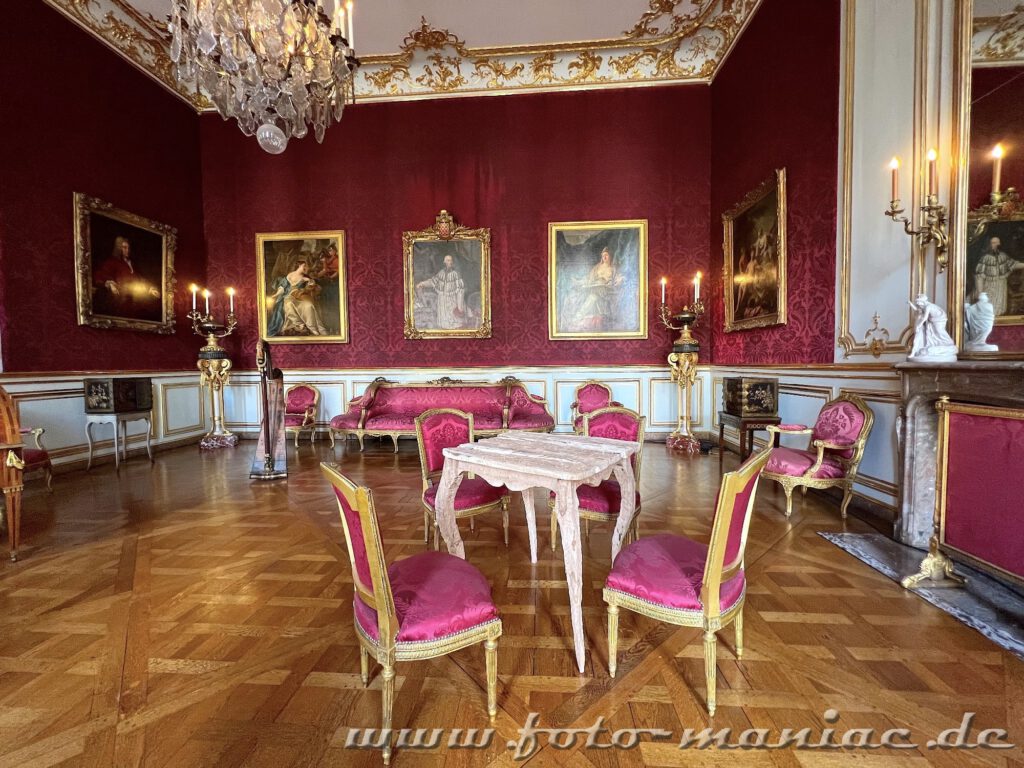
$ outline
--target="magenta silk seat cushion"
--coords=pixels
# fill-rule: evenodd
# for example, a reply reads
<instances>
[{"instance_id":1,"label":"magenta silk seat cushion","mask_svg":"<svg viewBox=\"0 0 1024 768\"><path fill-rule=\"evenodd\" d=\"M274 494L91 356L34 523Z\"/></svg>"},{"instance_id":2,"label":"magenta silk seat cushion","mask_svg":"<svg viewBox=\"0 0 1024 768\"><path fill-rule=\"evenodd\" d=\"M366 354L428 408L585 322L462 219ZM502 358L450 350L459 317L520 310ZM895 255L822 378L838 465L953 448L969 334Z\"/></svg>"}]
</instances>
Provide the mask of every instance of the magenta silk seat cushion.
<instances>
[{"instance_id":1,"label":"magenta silk seat cushion","mask_svg":"<svg viewBox=\"0 0 1024 768\"><path fill-rule=\"evenodd\" d=\"M305 421L305 413L286 413L285 415L284 422L286 426L302 426Z\"/></svg>"},{"instance_id":2,"label":"magenta silk seat cushion","mask_svg":"<svg viewBox=\"0 0 1024 768\"><path fill-rule=\"evenodd\" d=\"M315 391L308 387L299 386L289 391L286 406L286 414L304 414L308 408L314 405L316 399L316 395Z\"/></svg>"},{"instance_id":3,"label":"magenta silk seat cushion","mask_svg":"<svg viewBox=\"0 0 1024 768\"><path fill-rule=\"evenodd\" d=\"M614 516L619 514L621 503L621 488L616 480L609 479L603 481L596 486L581 484L577 489L577 495L581 509ZM635 501L637 508L641 503L640 491L637 491ZM555 498L555 493L551 492L551 498Z\"/></svg>"},{"instance_id":4,"label":"magenta silk seat cushion","mask_svg":"<svg viewBox=\"0 0 1024 768\"><path fill-rule=\"evenodd\" d=\"M370 408L370 413L374 416L394 413L399 414L411 414L415 417L429 410L440 408L451 408L475 414L497 415L500 420L506 400L503 387L481 387L391 387L379 389Z\"/></svg>"},{"instance_id":5,"label":"magenta silk seat cushion","mask_svg":"<svg viewBox=\"0 0 1024 768\"><path fill-rule=\"evenodd\" d=\"M484 480L478 477L470 478L465 476L459 485L455 499L454 508L459 511L496 502L509 492L504 486L492 486ZM423 500L431 509L435 508L438 487L435 483L423 493Z\"/></svg>"},{"instance_id":6,"label":"magenta silk seat cushion","mask_svg":"<svg viewBox=\"0 0 1024 768\"><path fill-rule=\"evenodd\" d=\"M360 416L359 411L355 412L350 412L333 417L330 422L330 427L334 429L357 429Z\"/></svg>"},{"instance_id":7,"label":"magenta silk seat cushion","mask_svg":"<svg viewBox=\"0 0 1024 768\"><path fill-rule=\"evenodd\" d=\"M707 546L684 537L667 534L662 534L644 538L630 544L620 552L606 581L605 587L654 604L679 610L702 611L700 593L708 550ZM720 585L721 611L727 611L742 597L745 586L745 574L741 571Z\"/></svg>"},{"instance_id":8,"label":"magenta silk seat cushion","mask_svg":"<svg viewBox=\"0 0 1024 768\"><path fill-rule=\"evenodd\" d=\"M783 447L773 448L771 456L764 470L766 472L795 477L800 477L812 467L817 459L817 451L802 450ZM821 466L815 474L813 478L822 479L837 479L845 476L845 470L836 459L826 454Z\"/></svg>"},{"instance_id":9,"label":"magenta silk seat cushion","mask_svg":"<svg viewBox=\"0 0 1024 768\"><path fill-rule=\"evenodd\" d=\"M40 467L50 465L50 460L48 451L30 448L24 448L22 458L25 464L25 470L28 471Z\"/></svg>"},{"instance_id":10,"label":"magenta silk seat cushion","mask_svg":"<svg viewBox=\"0 0 1024 768\"><path fill-rule=\"evenodd\" d=\"M415 427L415 420L419 413L404 413L390 412L384 414L369 416L364 423L365 429L394 430L413 430Z\"/></svg>"},{"instance_id":11,"label":"magenta silk seat cushion","mask_svg":"<svg viewBox=\"0 0 1024 768\"><path fill-rule=\"evenodd\" d=\"M498 619L498 612L492 598L490 584L476 567L462 559L446 553L427 551L393 563L388 570L399 627L396 642L422 642L440 639ZM376 612L356 596L354 603L355 618L364 632L375 641L380 640Z\"/></svg>"},{"instance_id":12,"label":"magenta silk seat cushion","mask_svg":"<svg viewBox=\"0 0 1024 768\"><path fill-rule=\"evenodd\" d=\"M509 427L513 429L537 429L546 428L554 426L554 419L546 413L529 413L517 414L509 419Z\"/></svg>"}]
</instances>

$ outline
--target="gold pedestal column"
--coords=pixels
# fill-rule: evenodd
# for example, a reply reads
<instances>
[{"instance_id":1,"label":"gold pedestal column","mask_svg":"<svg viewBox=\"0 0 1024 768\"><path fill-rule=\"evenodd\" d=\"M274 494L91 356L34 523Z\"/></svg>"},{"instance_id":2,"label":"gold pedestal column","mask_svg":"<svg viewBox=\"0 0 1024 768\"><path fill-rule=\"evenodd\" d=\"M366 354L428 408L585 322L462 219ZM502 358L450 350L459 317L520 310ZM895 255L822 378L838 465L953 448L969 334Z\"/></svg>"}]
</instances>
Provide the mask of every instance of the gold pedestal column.
<instances>
[{"instance_id":1,"label":"gold pedestal column","mask_svg":"<svg viewBox=\"0 0 1024 768\"><path fill-rule=\"evenodd\" d=\"M693 336L691 330L704 310L704 304L696 298L693 303L687 306L673 318L666 304L661 304L661 319L664 325L673 330L679 330L680 334L673 344L673 351L668 357L672 381L678 385L677 395L679 404L677 426L666 440L667 449L687 455L695 455L700 453L700 441L692 434L690 409L692 389L696 379L696 368L699 355L699 343Z\"/></svg>"},{"instance_id":2,"label":"gold pedestal column","mask_svg":"<svg viewBox=\"0 0 1024 768\"><path fill-rule=\"evenodd\" d=\"M228 293L231 298L230 310L223 325L215 322L209 311L209 291L203 292L206 303L206 312L201 314L195 307L198 288L195 284L191 288L193 296L193 309L188 316L192 321L194 333L206 337L206 343L199 351L197 366L200 373L201 386L210 390L210 409L213 427L200 441L200 448L208 450L236 446L239 438L227 429L224 422L224 387L228 385L232 363L223 347L219 345L219 340L231 334L237 325L237 318L234 312L234 290L229 288Z\"/></svg>"}]
</instances>

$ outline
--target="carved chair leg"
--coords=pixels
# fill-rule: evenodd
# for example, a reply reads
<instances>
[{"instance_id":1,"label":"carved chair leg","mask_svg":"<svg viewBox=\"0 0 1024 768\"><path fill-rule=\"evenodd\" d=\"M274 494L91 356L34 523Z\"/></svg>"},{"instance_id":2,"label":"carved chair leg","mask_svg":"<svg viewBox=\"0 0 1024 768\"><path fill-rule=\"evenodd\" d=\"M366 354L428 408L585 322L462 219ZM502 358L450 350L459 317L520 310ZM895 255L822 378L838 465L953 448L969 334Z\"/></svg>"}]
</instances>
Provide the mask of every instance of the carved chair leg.
<instances>
[{"instance_id":1,"label":"carved chair leg","mask_svg":"<svg viewBox=\"0 0 1024 768\"><path fill-rule=\"evenodd\" d=\"M487 709L490 720L493 722L497 713L496 697L497 693L497 642L495 638L490 638L485 641L487 691Z\"/></svg>"},{"instance_id":2,"label":"carved chair leg","mask_svg":"<svg viewBox=\"0 0 1024 768\"><path fill-rule=\"evenodd\" d=\"M853 496L852 485L846 485L844 488L844 493L841 508L841 518L845 520L847 517L847 510Z\"/></svg>"},{"instance_id":3,"label":"carved chair leg","mask_svg":"<svg viewBox=\"0 0 1024 768\"><path fill-rule=\"evenodd\" d=\"M385 766L389 765L392 751L391 742L392 713L394 696L394 686L395 670L393 665L384 665L382 675L382 730L387 739L383 750L383 762Z\"/></svg>"},{"instance_id":4,"label":"carved chair leg","mask_svg":"<svg viewBox=\"0 0 1024 768\"><path fill-rule=\"evenodd\" d=\"M394 453L398 454L398 449L399 445L398 440L398 436L396 435L391 435L394 445Z\"/></svg>"},{"instance_id":5,"label":"carved chair leg","mask_svg":"<svg viewBox=\"0 0 1024 768\"><path fill-rule=\"evenodd\" d=\"M470 526L471 532L475 532L475 516L471 516L470 519Z\"/></svg>"},{"instance_id":6,"label":"carved chair leg","mask_svg":"<svg viewBox=\"0 0 1024 768\"><path fill-rule=\"evenodd\" d=\"M52 467L48 466L45 469L47 489L49 493L53 492L52 484L53 476Z\"/></svg>"},{"instance_id":7,"label":"carved chair leg","mask_svg":"<svg viewBox=\"0 0 1024 768\"><path fill-rule=\"evenodd\" d=\"M360 669L361 681L364 687L367 687L369 682L369 655L365 647L360 642Z\"/></svg>"},{"instance_id":8,"label":"carved chair leg","mask_svg":"<svg viewBox=\"0 0 1024 768\"><path fill-rule=\"evenodd\" d=\"M328 430L328 434L331 444L332 451L335 447L335 434L334 430L329 428Z\"/></svg>"},{"instance_id":9,"label":"carved chair leg","mask_svg":"<svg viewBox=\"0 0 1024 768\"><path fill-rule=\"evenodd\" d=\"M504 541L505 546L508 547L509 541L509 497L505 496L502 501L502 517Z\"/></svg>"},{"instance_id":10,"label":"carved chair leg","mask_svg":"<svg viewBox=\"0 0 1024 768\"><path fill-rule=\"evenodd\" d=\"M360 452L364 452L364 435L361 433L357 434L357 439L359 444L359 448Z\"/></svg>"},{"instance_id":11,"label":"carved chair leg","mask_svg":"<svg viewBox=\"0 0 1024 768\"><path fill-rule=\"evenodd\" d=\"M618 625L619 607L616 605L608 605L608 664L610 677L615 678L617 667L617 643Z\"/></svg>"},{"instance_id":12,"label":"carved chair leg","mask_svg":"<svg viewBox=\"0 0 1024 768\"><path fill-rule=\"evenodd\" d=\"M317 434L317 431L315 425L310 428L311 435L310 440L311 445L315 443Z\"/></svg>"},{"instance_id":13,"label":"carved chair leg","mask_svg":"<svg viewBox=\"0 0 1024 768\"><path fill-rule=\"evenodd\" d=\"M553 507L551 513L550 525L551 531L551 547L552 551L555 551L557 546L557 541L558 529L557 516Z\"/></svg>"},{"instance_id":14,"label":"carved chair leg","mask_svg":"<svg viewBox=\"0 0 1024 768\"><path fill-rule=\"evenodd\" d=\"M424 544L428 544L429 540L430 516L428 511L424 508Z\"/></svg>"},{"instance_id":15,"label":"carved chair leg","mask_svg":"<svg viewBox=\"0 0 1024 768\"><path fill-rule=\"evenodd\" d=\"M433 548L435 551L439 551L440 542L439 535L439 528L437 524L436 518L432 521L433 527Z\"/></svg>"},{"instance_id":16,"label":"carved chair leg","mask_svg":"<svg viewBox=\"0 0 1024 768\"><path fill-rule=\"evenodd\" d=\"M744 651L743 640L743 611L741 606L734 619L735 641L735 649L737 659L742 659Z\"/></svg>"},{"instance_id":17,"label":"carved chair leg","mask_svg":"<svg viewBox=\"0 0 1024 768\"><path fill-rule=\"evenodd\" d=\"M584 521L585 536L589 539L589 534L590 524L589 526L590 521L587 517Z\"/></svg>"},{"instance_id":18,"label":"carved chair leg","mask_svg":"<svg viewBox=\"0 0 1024 768\"><path fill-rule=\"evenodd\" d=\"M717 639L715 633L707 630L703 635L706 684L706 696L707 708L710 715L714 715L716 708L716 672L717 666L716 651Z\"/></svg>"},{"instance_id":19,"label":"carved chair leg","mask_svg":"<svg viewBox=\"0 0 1024 768\"><path fill-rule=\"evenodd\" d=\"M298 447L299 435L301 430L296 429L294 433L294 445L297 450Z\"/></svg>"},{"instance_id":20,"label":"carved chair leg","mask_svg":"<svg viewBox=\"0 0 1024 768\"><path fill-rule=\"evenodd\" d=\"M784 484L783 486L786 496L787 507L786 510L786 516L787 518L791 517L792 511L792 498L793 488L787 484Z\"/></svg>"}]
</instances>

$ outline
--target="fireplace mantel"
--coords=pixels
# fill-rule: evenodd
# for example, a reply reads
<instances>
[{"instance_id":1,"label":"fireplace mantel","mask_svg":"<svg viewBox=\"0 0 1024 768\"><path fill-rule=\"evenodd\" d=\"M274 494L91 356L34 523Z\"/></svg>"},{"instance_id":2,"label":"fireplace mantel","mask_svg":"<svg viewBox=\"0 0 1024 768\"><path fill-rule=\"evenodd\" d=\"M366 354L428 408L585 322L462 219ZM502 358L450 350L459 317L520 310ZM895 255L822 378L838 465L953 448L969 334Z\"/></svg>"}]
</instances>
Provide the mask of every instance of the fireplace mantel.
<instances>
[{"instance_id":1,"label":"fireplace mantel","mask_svg":"<svg viewBox=\"0 0 1024 768\"><path fill-rule=\"evenodd\" d=\"M938 417L935 406L940 397L947 396L953 401L1008 407L1024 407L1024 361L973 360L930 364L906 362L894 366L901 377L902 401L899 428L899 475L902 479L900 513L894 525L894 535L901 542L920 549L927 549L933 530L936 484L936 464Z\"/></svg>"}]
</instances>

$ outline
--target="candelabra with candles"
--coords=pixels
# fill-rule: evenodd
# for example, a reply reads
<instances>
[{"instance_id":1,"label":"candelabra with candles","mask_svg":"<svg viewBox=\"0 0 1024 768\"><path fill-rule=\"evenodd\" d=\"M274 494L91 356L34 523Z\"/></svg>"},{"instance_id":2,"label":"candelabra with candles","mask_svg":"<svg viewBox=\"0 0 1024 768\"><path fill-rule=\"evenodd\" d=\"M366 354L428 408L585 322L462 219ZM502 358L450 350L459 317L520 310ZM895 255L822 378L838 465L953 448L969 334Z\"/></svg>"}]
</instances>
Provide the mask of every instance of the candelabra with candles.
<instances>
[{"instance_id":1,"label":"candelabra with candles","mask_svg":"<svg viewBox=\"0 0 1024 768\"><path fill-rule=\"evenodd\" d=\"M200 441L200 449L213 449L236 446L239 438L226 428L224 422L224 388L229 382L232 363L223 347L219 344L219 340L231 334L237 326L237 318L234 312L235 289L228 287L229 310L223 324L217 323L210 311L210 290L203 289L202 294L205 305L203 313L198 310L197 301L200 288L194 284L189 287L192 294L192 310L187 316L191 319L194 332L198 335L206 338L206 343L199 351L197 365L200 372L201 386L209 387L213 428Z\"/></svg>"},{"instance_id":2,"label":"candelabra with candles","mask_svg":"<svg viewBox=\"0 0 1024 768\"><path fill-rule=\"evenodd\" d=\"M990 155L993 161L993 167L992 188L989 203L971 212L971 217L977 219L982 226L995 218L1019 215L1022 209L1021 200L1018 192L1013 186L1001 190L1002 170L1002 162L1005 155L1005 150L1001 143L997 143ZM980 230L975 234L981 234Z\"/></svg>"},{"instance_id":3,"label":"candelabra with candles","mask_svg":"<svg viewBox=\"0 0 1024 768\"><path fill-rule=\"evenodd\" d=\"M692 389L696 379L696 369L699 353L699 343L693 336L691 330L706 309L700 297L700 290L702 275L699 271L693 280L694 300L674 315L666 302L667 278L661 278L661 294L660 319L667 328L681 332L673 344L673 349L668 358L672 379L677 385L678 420L676 429L667 438L666 445L669 449L689 455L699 454L700 442L691 432L691 401Z\"/></svg>"},{"instance_id":4,"label":"candelabra with candles","mask_svg":"<svg viewBox=\"0 0 1024 768\"><path fill-rule=\"evenodd\" d=\"M906 234L916 238L922 248L931 245L935 246L936 261L940 272L944 271L948 262L948 232L947 207L938 203L938 185L936 169L937 153L935 149L930 149L927 155L927 191L924 202L920 207L920 224L916 228L912 226L911 219L903 215L905 211L901 206L899 195L899 159L893 156L890 166L892 187L889 209L883 213L894 221L903 224Z\"/></svg>"}]
</instances>

